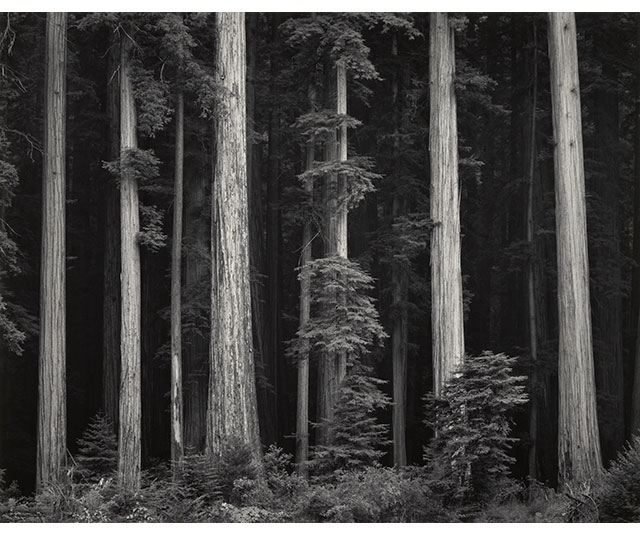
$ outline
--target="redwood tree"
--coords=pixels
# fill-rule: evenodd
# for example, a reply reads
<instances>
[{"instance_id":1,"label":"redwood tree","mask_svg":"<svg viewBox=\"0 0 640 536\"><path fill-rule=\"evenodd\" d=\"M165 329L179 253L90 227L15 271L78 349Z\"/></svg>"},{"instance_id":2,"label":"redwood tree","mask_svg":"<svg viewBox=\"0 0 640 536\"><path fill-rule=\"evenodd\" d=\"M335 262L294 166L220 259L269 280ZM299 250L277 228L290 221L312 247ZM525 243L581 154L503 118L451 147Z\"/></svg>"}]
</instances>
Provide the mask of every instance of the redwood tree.
<instances>
[{"instance_id":1,"label":"redwood tree","mask_svg":"<svg viewBox=\"0 0 640 536\"><path fill-rule=\"evenodd\" d=\"M431 162L431 218L434 223L431 239L431 281L434 387L435 396L439 396L443 387L463 361L464 354L463 307L460 250L460 195L458 175L458 162L456 100L454 91L455 61L454 35L447 13L432 13L430 21L430 116L429 147Z\"/></svg>"},{"instance_id":2,"label":"redwood tree","mask_svg":"<svg viewBox=\"0 0 640 536\"><path fill-rule=\"evenodd\" d=\"M238 439L248 443L256 456L260 452L252 335L249 256L248 243L247 161L246 161L245 26L244 13L216 13L215 20L216 52L215 58L216 80L220 87L220 101L214 122L216 149L213 190L210 376L207 427L207 449L210 454L219 453L225 442L231 439Z\"/></svg>"},{"instance_id":3,"label":"redwood tree","mask_svg":"<svg viewBox=\"0 0 640 536\"><path fill-rule=\"evenodd\" d=\"M65 310L66 302L65 279L65 169L66 109L66 29L67 13L48 13L46 23L45 121L44 130L44 142L41 265L38 425L37 458L37 488L40 492L48 485L58 483L61 477L66 455L67 420L66 415L66 323Z\"/></svg>"},{"instance_id":4,"label":"redwood tree","mask_svg":"<svg viewBox=\"0 0 640 536\"><path fill-rule=\"evenodd\" d=\"M559 403L558 432L559 482L562 487L590 482L602 469L597 419L592 341L587 242L585 189L580 94L575 17L573 13L549 13L549 48L553 126L555 146L554 157L558 270L559 366Z\"/></svg>"}]
</instances>

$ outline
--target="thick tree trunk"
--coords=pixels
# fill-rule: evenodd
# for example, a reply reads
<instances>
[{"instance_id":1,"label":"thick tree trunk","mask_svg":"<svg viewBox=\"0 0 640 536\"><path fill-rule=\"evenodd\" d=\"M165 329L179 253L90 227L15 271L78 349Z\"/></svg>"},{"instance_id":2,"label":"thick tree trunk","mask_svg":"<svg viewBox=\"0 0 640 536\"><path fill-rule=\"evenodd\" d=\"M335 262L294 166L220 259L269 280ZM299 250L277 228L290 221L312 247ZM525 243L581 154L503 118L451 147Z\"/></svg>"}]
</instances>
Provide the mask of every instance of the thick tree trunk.
<instances>
[{"instance_id":1,"label":"thick tree trunk","mask_svg":"<svg viewBox=\"0 0 640 536\"><path fill-rule=\"evenodd\" d=\"M140 229L139 218L138 186L135 179L124 169L127 151L137 149L136 114L131 75L131 57L133 50L133 44L128 34L121 32L120 87L120 145L122 170L120 182L121 236L121 376L119 410L119 454L118 475L121 488L133 492L140 488L141 440L141 286L140 255L138 235Z\"/></svg>"},{"instance_id":2,"label":"thick tree trunk","mask_svg":"<svg viewBox=\"0 0 640 536\"><path fill-rule=\"evenodd\" d=\"M246 69L244 13L217 13L215 20L216 44L216 80L222 88L221 105L225 113L217 113L215 121L215 133L217 144L213 191L212 241L211 360L207 430L208 452L216 455L227 440L237 438L249 444L257 457L260 451L255 382L255 370L253 357L249 271L246 148L246 118L245 79Z\"/></svg>"},{"instance_id":3,"label":"thick tree trunk","mask_svg":"<svg viewBox=\"0 0 640 536\"><path fill-rule=\"evenodd\" d=\"M554 153L558 263L559 367L559 412L558 433L559 483L561 487L587 484L602 470L597 422L590 311L585 192L580 97L575 19L574 13L549 13L549 53L551 68L551 88L555 149Z\"/></svg>"},{"instance_id":4,"label":"thick tree trunk","mask_svg":"<svg viewBox=\"0 0 640 536\"><path fill-rule=\"evenodd\" d=\"M431 103L429 145L431 164L431 186L430 190L431 216L434 223L431 239L431 272L434 391L436 396L440 395L444 386L463 362L464 356L463 307L460 251L461 247L460 226L460 196L458 176L458 163L456 101L454 92L455 58L454 36L447 13L432 13L430 23L430 99Z\"/></svg>"},{"instance_id":5,"label":"thick tree trunk","mask_svg":"<svg viewBox=\"0 0 640 536\"><path fill-rule=\"evenodd\" d=\"M174 204L171 262L171 457L174 477L177 476L184 452L183 437L182 361L181 312L181 278L183 200L184 129L184 103L183 94L180 90L177 95L175 117L176 124Z\"/></svg>"},{"instance_id":6,"label":"thick tree trunk","mask_svg":"<svg viewBox=\"0 0 640 536\"><path fill-rule=\"evenodd\" d=\"M102 403L104 413L114 425L114 432L118 430L118 408L120 377L120 221L119 193L115 180L109 179L105 185L105 227L103 293L103 360ZM116 40L109 51L107 79L107 108L109 120L109 161L116 161L120 153L119 128L119 93L117 73L120 53L119 44Z\"/></svg>"},{"instance_id":7,"label":"thick tree trunk","mask_svg":"<svg viewBox=\"0 0 640 536\"><path fill-rule=\"evenodd\" d=\"M46 62L43 191L40 308L39 381L37 459L37 490L41 491L49 485L56 485L61 478L66 456L66 437L67 433L66 400L65 241L65 150L66 128L66 13L48 13L46 24Z\"/></svg>"}]
</instances>

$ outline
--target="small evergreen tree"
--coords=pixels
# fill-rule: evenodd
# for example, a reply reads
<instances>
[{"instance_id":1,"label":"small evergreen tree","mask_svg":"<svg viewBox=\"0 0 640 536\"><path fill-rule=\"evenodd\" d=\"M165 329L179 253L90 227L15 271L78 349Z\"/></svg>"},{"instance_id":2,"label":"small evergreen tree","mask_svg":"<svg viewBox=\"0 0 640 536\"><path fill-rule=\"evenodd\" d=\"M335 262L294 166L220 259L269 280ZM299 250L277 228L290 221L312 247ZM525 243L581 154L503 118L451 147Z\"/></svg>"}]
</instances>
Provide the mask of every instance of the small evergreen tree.
<instances>
[{"instance_id":1,"label":"small evergreen tree","mask_svg":"<svg viewBox=\"0 0 640 536\"><path fill-rule=\"evenodd\" d=\"M355 469L375 464L383 454L382 448L387 442L384 438L388 431L387 425L377 423L375 412L389 405L389 398L380 391L379 386L384 382L370 375L371 369L363 363L363 359L370 354L372 346L379 345L386 335L380 323L374 301L367 293L372 287L373 279L352 261L337 255L312 261L306 267L310 281L312 310L310 320L297 332L297 338L290 342L289 356L295 359L308 347L312 355L321 360L339 353L346 355L348 368L346 377L339 388L333 419L318 424L328 428L331 441L314 449L310 466L316 474L323 475L339 469ZM337 305L335 295L344 297Z\"/></svg>"},{"instance_id":2,"label":"small evergreen tree","mask_svg":"<svg viewBox=\"0 0 640 536\"><path fill-rule=\"evenodd\" d=\"M81 479L89 482L98 480L111 474L116 470L118 457L117 453L118 447L117 439L113 431L115 426L104 414L98 413L90 422L82 436L77 442L79 449L76 459L77 463L75 474Z\"/></svg>"},{"instance_id":3,"label":"small evergreen tree","mask_svg":"<svg viewBox=\"0 0 640 536\"><path fill-rule=\"evenodd\" d=\"M425 458L434 476L451 487L453 500L475 499L480 501L491 498L508 477L509 467L514 460L507 452L517 439L510 437L513 410L527 401L524 383L527 377L514 375L512 368L517 358L485 351L478 357L467 357L459 371L445 387L439 398L429 394L426 398L426 424L438 433L425 450Z\"/></svg>"}]
</instances>

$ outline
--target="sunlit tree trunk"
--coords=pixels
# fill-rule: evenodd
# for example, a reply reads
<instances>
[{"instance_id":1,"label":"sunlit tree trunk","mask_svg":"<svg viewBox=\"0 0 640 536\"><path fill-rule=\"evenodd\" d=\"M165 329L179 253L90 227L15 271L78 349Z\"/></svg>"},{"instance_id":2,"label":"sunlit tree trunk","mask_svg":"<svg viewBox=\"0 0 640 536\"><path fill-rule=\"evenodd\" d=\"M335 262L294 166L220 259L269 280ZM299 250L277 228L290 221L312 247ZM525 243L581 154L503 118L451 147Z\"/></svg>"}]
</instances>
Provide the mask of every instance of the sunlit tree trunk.
<instances>
[{"instance_id":1,"label":"sunlit tree trunk","mask_svg":"<svg viewBox=\"0 0 640 536\"><path fill-rule=\"evenodd\" d=\"M218 453L227 439L236 438L248 443L257 457L260 449L255 384L255 372L252 341L251 304L249 274L246 139L246 115L245 82L246 66L244 13L217 13L215 18L216 46L215 64L217 81L221 87L221 109L215 119L216 156L213 190L212 242L211 360L207 432L207 449L212 454Z\"/></svg>"},{"instance_id":2,"label":"sunlit tree trunk","mask_svg":"<svg viewBox=\"0 0 640 536\"><path fill-rule=\"evenodd\" d=\"M136 114L131 74L131 58L133 50L133 43L130 36L124 30L121 34L120 85L120 145L122 170L120 182L121 238L121 374L119 409L119 452L118 475L120 484L125 490L134 491L140 489L141 451L141 288L140 251L138 241L138 234L140 230L139 213L138 186L134 177L125 170L126 152L137 148Z\"/></svg>"},{"instance_id":3,"label":"sunlit tree trunk","mask_svg":"<svg viewBox=\"0 0 640 536\"><path fill-rule=\"evenodd\" d=\"M175 116L176 126L175 156L174 199L173 230L171 260L171 451L172 463L174 478L178 473L179 467L184 453L183 436L182 362L181 309L181 278L183 201L184 128L184 103L183 94L180 90L177 95Z\"/></svg>"},{"instance_id":4,"label":"sunlit tree trunk","mask_svg":"<svg viewBox=\"0 0 640 536\"><path fill-rule=\"evenodd\" d=\"M66 99L66 13L48 13L46 23L45 119L44 132L41 271L40 308L39 379L37 457L37 490L41 491L49 485L56 485L60 480L65 462L67 426L66 407L66 327L65 306L66 300L65 281L65 179Z\"/></svg>"},{"instance_id":5,"label":"sunlit tree trunk","mask_svg":"<svg viewBox=\"0 0 640 536\"><path fill-rule=\"evenodd\" d=\"M447 13L432 13L430 23L430 121L429 146L431 165L431 187L430 191L431 217L434 223L431 239L431 279L432 301L431 311L433 346L434 392L439 397L445 384L464 360L463 301L462 295L460 217L460 197L458 169L456 102L454 90L455 62L454 36Z\"/></svg>"},{"instance_id":6,"label":"sunlit tree trunk","mask_svg":"<svg viewBox=\"0 0 640 536\"><path fill-rule=\"evenodd\" d=\"M589 269L588 265L585 191L579 80L575 18L573 13L549 13L549 48L553 125L555 148L554 152L558 265L559 365L559 407L558 430L559 484L564 487L589 483L602 470L596 408L589 289Z\"/></svg>"}]
</instances>

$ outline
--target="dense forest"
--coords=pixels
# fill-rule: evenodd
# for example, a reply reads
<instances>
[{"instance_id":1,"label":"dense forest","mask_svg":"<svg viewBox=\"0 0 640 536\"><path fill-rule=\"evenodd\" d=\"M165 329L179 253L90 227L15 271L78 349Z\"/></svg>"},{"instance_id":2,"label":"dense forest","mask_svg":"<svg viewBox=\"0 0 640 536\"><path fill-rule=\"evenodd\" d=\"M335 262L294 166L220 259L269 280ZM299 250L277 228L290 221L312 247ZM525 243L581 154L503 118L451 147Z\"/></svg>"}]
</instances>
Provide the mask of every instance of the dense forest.
<instances>
[{"instance_id":1,"label":"dense forest","mask_svg":"<svg viewBox=\"0 0 640 536\"><path fill-rule=\"evenodd\" d=\"M421 522L640 521L640 423L640 15L633 13L0 13L0 521L298 521Z\"/></svg>"}]
</instances>

